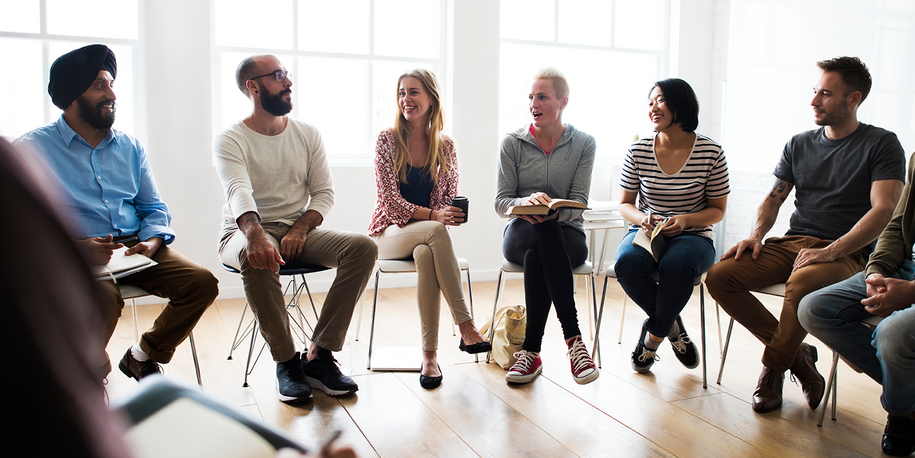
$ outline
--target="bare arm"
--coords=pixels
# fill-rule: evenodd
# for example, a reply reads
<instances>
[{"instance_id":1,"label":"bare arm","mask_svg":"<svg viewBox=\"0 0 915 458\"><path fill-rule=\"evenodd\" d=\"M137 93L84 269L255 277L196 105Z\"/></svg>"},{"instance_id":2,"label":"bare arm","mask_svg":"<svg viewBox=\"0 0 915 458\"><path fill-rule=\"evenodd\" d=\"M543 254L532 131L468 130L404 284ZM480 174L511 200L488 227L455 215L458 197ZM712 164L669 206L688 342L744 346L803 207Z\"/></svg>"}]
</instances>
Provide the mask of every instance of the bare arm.
<instances>
[{"instance_id":1,"label":"bare arm","mask_svg":"<svg viewBox=\"0 0 915 458\"><path fill-rule=\"evenodd\" d=\"M900 180L879 180L872 183L870 193L871 209L854 225L850 231L826 247L819 249L804 249L799 252L794 264L794 270L816 263L832 262L842 257L861 249L879 236L890 220L902 192L903 184Z\"/></svg>"},{"instance_id":2,"label":"bare arm","mask_svg":"<svg viewBox=\"0 0 915 458\"><path fill-rule=\"evenodd\" d=\"M722 256L722 260L732 257L739 259L742 253L748 249L752 250L751 259L757 259L763 243L763 239L768 232L773 226L777 218L780 207L786 200L793 188L793 184L779 179L777 179L772 189L758 208L756 221L749 237L730 249Z\"/></svg>"},{"instance_id":3,"label":"bare arm","mask_svg":"<svg viewBox=\"0 0 915 458\"><path fill-rule=\"evenodd\" d=\"M274 272L278 272L278 265L284 265L285 263L279 252L276 248L268 239L263 229L260 224L260 216L255 212L246 212L239 217L236 221L239 228L245 235L247 240L246 252L249 263L256 269L270 270Z\"/></svg>"}]
</instances>

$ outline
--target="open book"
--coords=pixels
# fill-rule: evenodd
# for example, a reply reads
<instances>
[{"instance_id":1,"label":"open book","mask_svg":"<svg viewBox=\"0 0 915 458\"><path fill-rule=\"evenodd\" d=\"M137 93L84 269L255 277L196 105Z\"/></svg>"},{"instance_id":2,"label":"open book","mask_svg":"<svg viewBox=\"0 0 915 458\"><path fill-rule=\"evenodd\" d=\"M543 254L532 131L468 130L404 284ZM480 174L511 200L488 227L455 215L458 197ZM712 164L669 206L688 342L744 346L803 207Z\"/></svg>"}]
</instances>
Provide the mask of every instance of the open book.
<instances>
[{"instance_id":1,"label":"open book","mask_svg":"<svg viewBox=\"0 0 915 458\"><path fill-rule=\"evenodd\" d=\"M549 205L527 205L513 206L509 207L508 214L511 215L548 215L551 211L567 209L572 210L576 209L585 210L589 209L586 204L576 201L565 199L552 199Z\"/></svg>"},{"instance_id":2,"label":"open book","mask_svg":"<svg viewBox=\"0 0 915 458\"><path fill-rule=\"evenodd\" d=\"M111 259L107 265L103 266L92 266L93 273L97 280L103 280L111 278L118 279L143 270L158 264L146 256L141 254L125 255L129 247L123 247L114 251Z\"/></svg>"},{"instance_id":3,"label":"open book","mask_svg":"<svg viewBox=\"0 0 915 458\"><path fill-rule=\"evenodd\" d=\"M663 228L669 220L669 216L660 221L656 224L650 238L646 234L644 230L639 229L632 243L642 247L648 251L656 262L658 262L664 251L666 241L661 234L662 227Z\"/></svg>"}]
</instances>

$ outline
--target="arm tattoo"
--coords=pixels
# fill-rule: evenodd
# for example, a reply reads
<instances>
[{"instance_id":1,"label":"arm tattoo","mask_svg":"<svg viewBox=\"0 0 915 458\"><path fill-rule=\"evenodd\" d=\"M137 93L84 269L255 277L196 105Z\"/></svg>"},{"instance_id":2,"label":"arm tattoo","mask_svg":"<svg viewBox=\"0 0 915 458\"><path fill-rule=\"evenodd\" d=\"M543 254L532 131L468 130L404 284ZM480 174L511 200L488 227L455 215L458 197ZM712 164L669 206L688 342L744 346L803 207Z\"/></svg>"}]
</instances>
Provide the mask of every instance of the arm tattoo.
<instances>
[{"instance_id":1,"label":"arm tattoo","mask_svg":"<svg viewBox=\"0 0 915 458\"><path fill-rule=\"evenodd\" d=\"M787 182L780 180L778 180L770 193L770 197L775 198L780 194L784 193L787 187Z\"/></svg>"}]
</instances>

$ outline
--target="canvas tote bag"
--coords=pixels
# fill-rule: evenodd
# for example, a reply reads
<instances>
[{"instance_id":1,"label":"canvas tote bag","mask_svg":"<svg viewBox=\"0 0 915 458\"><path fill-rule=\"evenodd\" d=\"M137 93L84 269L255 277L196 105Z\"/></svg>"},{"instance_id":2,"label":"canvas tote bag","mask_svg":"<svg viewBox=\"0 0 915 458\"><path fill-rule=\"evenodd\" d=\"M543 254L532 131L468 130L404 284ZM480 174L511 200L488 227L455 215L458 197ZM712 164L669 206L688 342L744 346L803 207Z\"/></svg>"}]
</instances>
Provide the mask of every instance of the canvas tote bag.
<instances>
[{"instance_id":1,"label":"canvas tote bag","mask_svg":"<svg viewBox=\"0 0 915 458\"><path fill-rule=\"evenodd\" d=\"M525 307L520 305L502 307L495 315L495 331L491 340L492 348L492 357L502 368L508 370L516 361L515 353L521 350L524 341L527 317ZM480 330L481 335L488 336L491 324L488 320Z\"/></svg>"}]
</instances>

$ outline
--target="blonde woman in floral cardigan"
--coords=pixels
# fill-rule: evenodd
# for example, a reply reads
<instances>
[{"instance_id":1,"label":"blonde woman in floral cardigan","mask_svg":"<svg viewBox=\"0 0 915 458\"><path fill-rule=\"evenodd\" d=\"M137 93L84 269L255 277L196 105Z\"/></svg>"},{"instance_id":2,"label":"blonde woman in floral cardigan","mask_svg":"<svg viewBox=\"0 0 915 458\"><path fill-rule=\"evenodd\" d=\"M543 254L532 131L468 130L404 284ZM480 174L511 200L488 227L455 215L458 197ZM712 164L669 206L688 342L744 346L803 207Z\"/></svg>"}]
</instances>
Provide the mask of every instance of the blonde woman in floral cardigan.
<instances>
[{"instance_id":1,"label":"blonde woman in floral cardigan","mask_svg":"<svg viewBox=\"0 0 915 458\"><path fill-rule=\"evenodd\" d=\"M422 328L423 358L420 376L420 385L428 389L440 386L443 376L436 357L441 294L445 296L453 318L461 333L460 349L469 353L489 352L491 346L478 332L464 298L459 268L447 227L460 225L466 216L459 208L451 206L451 199L457 194L458 174L455 143L452 139L442 134L444 119L437 79L430 71L414 70L398 78L397 114L394 127L378 133L375 151L375 167L377 197L369 232L379 245L379 259L413 259L418 267L417 298Z\"/></svg>"}]
</instances>

